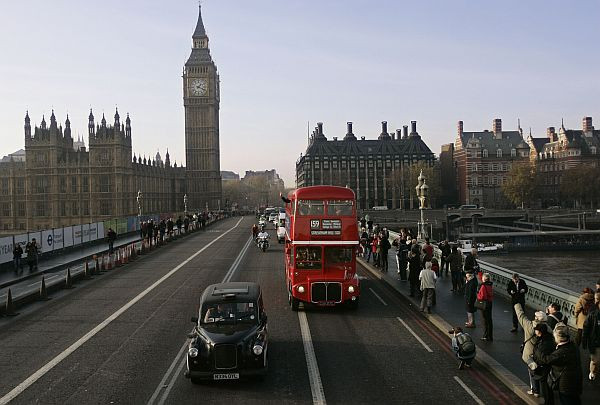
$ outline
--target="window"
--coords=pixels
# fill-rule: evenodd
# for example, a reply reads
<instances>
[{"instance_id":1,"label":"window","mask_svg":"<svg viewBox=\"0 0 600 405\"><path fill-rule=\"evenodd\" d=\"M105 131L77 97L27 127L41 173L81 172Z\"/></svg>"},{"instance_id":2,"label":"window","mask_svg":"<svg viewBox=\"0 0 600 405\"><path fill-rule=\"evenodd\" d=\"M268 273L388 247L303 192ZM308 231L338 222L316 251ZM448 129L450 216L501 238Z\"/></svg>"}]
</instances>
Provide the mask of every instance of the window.
<instances>
[{"instance_id":1,"label":"window","mask_svg":"<svg viewBox=\"0 0 600 405\"><path fill-rule=\"evenodd\" d=\"M488 157L488 151L489 150L485 149L483 151L483 157L486 158Z\"/></svg>"},{"instance_id":2,"label":"window","mask_svg":"<svg viewBox=\"0 0 600 405\"><path fill-rule=\"evenodd\" d=\"M109 176L105 175L101 175L99 181L99 191L102 192L110 192L110 181Z\"/></svg>"},{"instance_id":3,"label":"window","mask_svg":"<svg viewBox=\"0 0 600 405\"><path fill-rule=\"evenodd\" d=\"M321 247L297 247L295 256L296 268L301 270L303 269L310 270L321 269Z\"/></svg>"},{"instance_id":4,"label":"window","mask_svg":"<svg viewBox=\"0 0 600 405\"><path fill-rule=\"evenodd\" d=\"M0 191L4 194L8 194L9 192L9 179L7 178L3 178L1 184L1 189Z\"/></svg>"},{"instance_id":5,"label":"window","mask_svg":"<svg viewBox=\"0 0 600 405\"><path fill-rule=\"evenodd\" d=\"M77 193L77 178L73 176L72 178L71 176L71 193Z\"/></svg>"},{"instance_id":6,"label":"window","mask_svg":"<svg viewBox=\"0 0 600 405\"><path fill-rule=\"evenodd\" d=\"M2 206L2 215L5 217L9 217L10 215L10 203L3 203Z\"/></svg>"},{"instance_id":7,"label":"window","mask_svg":"<svg viewBox=\"0 0 600 405\"><path fill-rule=\"evenodd\" d=\"M61 193L65 194L67 191L66 184L66 180L64 177L60 177L59 180L59 189L60 193ZM60 214L63 215L65 214Z\"/></svg>"},{"instance_id":8,"label":"window","mask_svg":"<svg viewBox=\"0 0 600 405\"><path fill-rule=\"evenodd\" d=\"M325 247L325 263L326 267L331 268L329 267L344 269L344 265L352 262L353 258L353 248L344 247Z\"/></svg>"},{"instance_id":9,"label":"window","mask_svg":"<svg viewBox=\"0 0 600 405\"><path fill-rule=\"evenodd\" d=\"M498 148L496 156L500 158L501 156L502 158L502 151L503 150L499 149Z\"/></svg>"},{"instance_id":10,"label":"window","mask_svg":"<svg viewBox=\"0 0 600 405\"><path fill-rule=\"evenodd\" d=\"M44 202L36 202L35 211L35 215L38 217L43 217L51 214L46 211L46 203Z\"/></svg>"},{"instance_id":11,"label":"window","mask_svg":"<svg viewBox=\"0 0 600 405\"><path fill-rule=\"evenodd\" d=\"M100 201L100 215L111 215L111 201L107 200L104 200Z\"/></svg>"},{"instance_id":12,"label":"window","mask_svg":"<svg viewBox=\"0 0 600 405\"><path fill-rule=\"evenodd\" d=\"M48 187L49 181L48 183L48 178L40 176L36 178L36 193L43 194L48 192Z\"/></svg>"},{"instance_id":13,"label":"window","mask_svg":"<svg viewBox=\"0 0 600 405\"><path fill-rule=\"evenodd\" d=\"M327 214L335 216L352 216L353 212L353 204L352 200L332 200L327 202Z\"/></svg>"},{"instance_id":14,"label":"window","mask_svg":"<svg viewBox=\"0 0 600 405\"><path fill-rule=\"evenodd\" d=\"M516 157L516 149L512 148L514 149L511 149L511 157Z\"/></svg>"},{"instance_id":15,"label":"window","mask_svg":"<svg viewBox=\"0 0 600 405\"><path fill-rule=\"evenodd\" d=\"M15 190L17 195L23 195L25 192L25 180L20 178L16 180L16 190Z\"/></svg>"},{"instance_id":16,"label":"window","mask_svg":"<svg viewBox=\"0 0 600 405\"><path fill-rule=\"evenodd\" d=\"M324 202L321 200L299 200L297 204L297 210L300 215L324 215Z\"/></svg>"},{"instance_id":17,"label":"window","mask_svg":"<svg viewBox=\"0 0 600 405\"><path fill-rule=\"evenodd\" d=\"M88 178L89 177L86 176L82 177L82 191L86 193L89 192L89 185Z\"/></svg>"},{"instance_id":18,"label":"window","mask_svg":"<svg viewBox=\"0 0 600 405\"><path fill-rule=\"evenodd\" d=\"M71 215L76 216L78 215L78 203L77 201L73 201L71 204Z\"/></svg>"}]
</instances>

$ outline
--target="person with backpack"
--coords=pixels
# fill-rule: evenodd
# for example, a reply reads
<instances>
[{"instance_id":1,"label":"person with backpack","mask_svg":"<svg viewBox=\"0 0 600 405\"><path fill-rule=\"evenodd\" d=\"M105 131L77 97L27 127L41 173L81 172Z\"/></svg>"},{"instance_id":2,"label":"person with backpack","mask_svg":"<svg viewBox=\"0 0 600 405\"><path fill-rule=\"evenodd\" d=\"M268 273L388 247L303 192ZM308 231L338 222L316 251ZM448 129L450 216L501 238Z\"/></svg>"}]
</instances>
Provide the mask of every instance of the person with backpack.
<instances>
[{"instance_id":1,"label":"person with backpack","mask_svg":"<svg viewBox=\"0 0 600 405\"><path fill-rule=\"evenodd\" d=\"M562 323L566 325L568 324L568 317L562 314L560 310L560 304L556 303L551 303L547 308L546 312L548 316L548 325L552 331L558 323Z\"/></svg>"},{"instance_id":2,"label":"person with backpack","mask_svg":"<svg viewBox=\"0 0 600 405\"><path fill-rule=\"evenodd\" d=\"M589 350L590 356L590 367L589 380L591 381L595 380L597 374L600 368L600 292L595 292L595 304L594 306L588 315L583 327L582 336L582 348Z\"/></svg>"},{"instance_id":3,"label":"person with backpack","mask_svg":"<svg viewBox=\"0 0 600 405\"><path fill-rule=\"evenodd\" d=\"M529 362L534 353L535 344L537 343L537 338L534 332L535 325L542 324L547 328L547 316L544 312L540 311L535 312L533 321L528 319L521 304L518 303L513 306L519 322L524 331L524 342L521 346L522 360L524 362L528 369L530 380L530 389L527 393L536 397L539 397L540 393L540 382L534 378L534 373L529 366Z\"/></svg>"},{"instance_id":4,"label":"person with backpack","mask_svg":"<svg viewBox=\"0 0 600 405\"><path fill-rule=\"evenodd\" d=\"M470 368L473 361L476 355L476 346L473 341L471 336L467 333L463 332L462 327L455 327L447 333L453 334L452 343L452 349L455 353L459 361L459 369L462 370L466 366Z\"/></svg>"},{"instance_id":5,"label":"person with backpack","mask_svg":"<svg viewBox=\"0 0 600 405\"><path fill-rule=\"evenodd\" d=\"M575 306L574 314L576 319L577 332L574 343L578 346L581 344L582 334L583 330L583 326L590 310L594 307L594 294L591 289L586 287L583 290Z\"/></svg>"}]
</instances>

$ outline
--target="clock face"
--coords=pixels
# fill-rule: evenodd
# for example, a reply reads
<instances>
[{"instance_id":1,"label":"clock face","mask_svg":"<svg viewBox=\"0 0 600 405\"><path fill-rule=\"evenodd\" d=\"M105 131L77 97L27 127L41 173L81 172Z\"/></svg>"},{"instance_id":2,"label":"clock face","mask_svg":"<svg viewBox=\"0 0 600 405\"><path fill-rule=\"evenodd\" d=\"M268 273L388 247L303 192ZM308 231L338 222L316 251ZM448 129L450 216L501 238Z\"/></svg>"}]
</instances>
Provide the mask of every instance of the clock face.
<instances>
[{"instance_id":1,"label":"clock face","mask_svg":"<svg viewBox=\"0 0 600 405\"><path fill-rule=\"evenodd\" d=\"M192 94L192 95L199 96L206 96L208 93L208 84L206 79L195 79L191 81L190 86L190 90Z\"/></svg>"}]
</instances>

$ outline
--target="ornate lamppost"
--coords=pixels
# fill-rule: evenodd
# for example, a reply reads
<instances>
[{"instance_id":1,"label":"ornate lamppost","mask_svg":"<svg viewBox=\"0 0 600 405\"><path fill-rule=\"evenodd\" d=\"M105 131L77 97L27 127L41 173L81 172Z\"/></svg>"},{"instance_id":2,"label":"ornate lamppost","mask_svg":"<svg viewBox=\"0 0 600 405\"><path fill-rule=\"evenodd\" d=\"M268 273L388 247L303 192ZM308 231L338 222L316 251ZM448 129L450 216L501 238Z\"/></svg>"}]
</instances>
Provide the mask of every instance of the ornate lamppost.
<instances>
[{"instance_id":1,"label":"ornate lamppost","mask_svg":"<svg viewBox=\"0 0 600 405\"><path fill-rule=\"evenodd\" d=\"M184 204L184 216L188 217L187 216L187 207L188 199L187 194L184 194L183 200Z\"/></svg>"},{"instance_id":2,"label":"ornate lamppost","mask_svg":"<svg viewBox=\"0 0 600 405\"><path fill-rule=\"evenodd\" d=\"M141 222L142 210L141 206L142 200L142 194L140 190L138 190L137 197L136 197L138 208L138 217Z\"/></svg>"},{"instance_id":3,"label":"ornate lamppost","mask_svg":"<svg viewBox=\"0 0 600 405\"><path fill-rule=\"evenodd\" d=\"M418 223L418 232L417 239L422 240L427 237L427 230L426 226L427 224L424 218L424 210L427 209L428 201L428 187L425 182L426 179L421 169L420 175L418 177L418 183L415 188L417 197L419 201L420 219Z\"/></svg>"}]
</instances>

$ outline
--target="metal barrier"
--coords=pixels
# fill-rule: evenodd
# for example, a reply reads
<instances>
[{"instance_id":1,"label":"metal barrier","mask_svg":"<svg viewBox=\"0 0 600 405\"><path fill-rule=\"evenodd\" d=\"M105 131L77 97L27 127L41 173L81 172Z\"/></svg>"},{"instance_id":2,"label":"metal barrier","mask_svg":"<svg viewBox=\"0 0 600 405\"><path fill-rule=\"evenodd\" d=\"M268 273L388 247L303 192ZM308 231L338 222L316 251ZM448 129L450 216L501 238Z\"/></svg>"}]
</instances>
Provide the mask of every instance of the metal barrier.
<instances>
[{"instance_id":1,"label":"metal barrier","mask_svg":"<svg viewBox=\"0 0 600 405\"><path fill-rule=\"evenodd\" d=\"M519 277L527 282L528 292L526 296L526 305L535 310L545 311L549 304L556 303L560 305L562 313L568 316L568 325L573 328L576 328L575 306L579 298L578 294L569 290L520 273ZM509 299L510 297L507 290L508 283L512 278L514 271L477 259L482 271L490 273L491 279L494 284L494 293ZM434 250L434 255L441 264L441 252L436 246ZM395 239L400 235L398 233L390 231L390 238Z\"/></svg>"}]
</instances>

